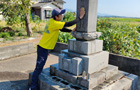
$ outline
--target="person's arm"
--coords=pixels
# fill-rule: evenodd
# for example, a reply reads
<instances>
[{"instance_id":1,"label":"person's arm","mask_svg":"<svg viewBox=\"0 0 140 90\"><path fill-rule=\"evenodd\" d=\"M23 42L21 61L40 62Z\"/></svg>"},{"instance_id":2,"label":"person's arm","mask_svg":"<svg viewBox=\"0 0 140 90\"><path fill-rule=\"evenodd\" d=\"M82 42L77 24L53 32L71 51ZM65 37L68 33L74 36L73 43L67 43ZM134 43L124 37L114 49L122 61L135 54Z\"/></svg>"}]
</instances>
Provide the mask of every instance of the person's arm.
<instances>
[{"instance_id":1,"label":"person's arm","mask_svg":"<svg viewBox=\"0 0 140 90\"><path fill-rule=\"evenodd\" d=\"M68 27L73 25L77 23L84 17L85 13L85 12L84 8L81 8L80 11L80 16L74 20L69 22L66 22L64 26L64 27Z\"/></svg>"},{"instance_id":2,"label":"person's arm","mask_svg":"<svg viewBox=\"0 0 140 90\"><path fill-rule=\"evenodd\" d=\"M65 23L64 27L68 27L73 25L77 23L82 19L78 18L72 21L68 22Z\"/></svg>"},{"instance_id":3,"label":"person's arm","mask_svg":"<svg viewBox=\"0 0 140 90\"><path fill-rule=\"evenodd\" d=\"M73 31L64 27L65 28L59 30L62 32L69 32Z\"/></svg>"}]
</instances>

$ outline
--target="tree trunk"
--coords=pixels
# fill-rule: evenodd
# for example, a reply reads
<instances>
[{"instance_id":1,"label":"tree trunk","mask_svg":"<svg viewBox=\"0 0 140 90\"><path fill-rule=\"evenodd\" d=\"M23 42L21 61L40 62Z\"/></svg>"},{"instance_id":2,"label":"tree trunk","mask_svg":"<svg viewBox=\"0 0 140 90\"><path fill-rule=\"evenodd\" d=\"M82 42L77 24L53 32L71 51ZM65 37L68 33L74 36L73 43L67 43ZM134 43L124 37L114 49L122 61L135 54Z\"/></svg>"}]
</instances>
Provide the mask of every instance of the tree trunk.
<instances>
[{"instance_id":1,"label":"tree trunk","mask_svg":"<svg viewBox=\"0 0 140 90\"><path fill-rule=\"evenodd\" d=\"M25 17L25 21L27 34L28 36L32 36L32 34L33 36L31 27L30 22L30 17L28 12Z\"/></svg>"}]
</instances>

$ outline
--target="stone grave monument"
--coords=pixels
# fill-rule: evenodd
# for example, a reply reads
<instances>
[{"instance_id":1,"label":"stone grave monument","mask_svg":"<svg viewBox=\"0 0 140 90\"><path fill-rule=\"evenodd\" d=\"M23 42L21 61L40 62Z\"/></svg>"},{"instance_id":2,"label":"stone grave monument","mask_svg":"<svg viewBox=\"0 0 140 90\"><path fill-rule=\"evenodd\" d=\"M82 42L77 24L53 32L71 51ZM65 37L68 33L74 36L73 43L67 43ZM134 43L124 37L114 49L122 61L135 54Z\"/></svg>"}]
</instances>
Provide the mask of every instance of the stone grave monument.
<instances>
[{"instance_id":1,"label":"stone grave monument","mask_svg":"<svg viewBox=\"0 0 140 90\"><path fill-rule=\"evenodd\" d=\"M110 65L108 64L109 58L109 52L105 51L103 51L103 40L98 40L98 38L101 34L100 32L96 32L97 12L97 10L98 0L77 0L77 16L80 16L80 8L84 8L86 13L84 17L77 25L77 27L76 32L71 33L76 39L69 40L68 46L68 50L62 50L61 54L59 56L59 63L54 65L52 65L48 68L44 69L39 78L39 80L40 90L136 90L137 86L138 78L138 76L126 72L120 71L119 71L117 66ZM29 83L30 85L32 73L30 73Z\"/></svg>"}]
</instances>

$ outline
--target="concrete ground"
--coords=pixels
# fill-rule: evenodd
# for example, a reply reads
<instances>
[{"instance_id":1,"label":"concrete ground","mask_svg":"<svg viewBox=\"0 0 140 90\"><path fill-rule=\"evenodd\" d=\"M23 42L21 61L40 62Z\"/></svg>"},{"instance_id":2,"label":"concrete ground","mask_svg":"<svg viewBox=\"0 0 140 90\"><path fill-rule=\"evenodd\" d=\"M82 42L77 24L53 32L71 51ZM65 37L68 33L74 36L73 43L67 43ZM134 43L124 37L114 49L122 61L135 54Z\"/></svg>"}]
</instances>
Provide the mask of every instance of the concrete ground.
<instances>
[{"instance_id":1,"label":"concrete ground","mask_svg":"<svg viewBox=\"0 0 140 90\"><path fill-rule=\"evenodd\" d=\"M9 59L2 61L0 61L0 90L28 90L28 78L29 72L32 72L34 70L36 62L36 57L37 57L36 53L31 53L33 54L30 54L22 56ZM45 64L44 68L49 67L49 66L58 62L58 57L56 53L51 53L47 60L46 64Z\"/></svg>"},{"instance_id":2,"label":"concrete ground","mask_svg":"<svg viewBox=\"0 0 140 90\"><path fill-rule=\"evenodd\" d=\"M37 57L36 53L31 53L33 54L30 54L22 56L9 59L2 61L0 61L0 90L28 90L28 78L29 72L32 72L34 70L36 61L36 57ZM44 68L46 68L53 64L58 63L58 53L51 53L47 60L46 64L45 64ZM139 89L137 90L140 90L140 79L139 82Z\"/></svg>"}]
</instances>

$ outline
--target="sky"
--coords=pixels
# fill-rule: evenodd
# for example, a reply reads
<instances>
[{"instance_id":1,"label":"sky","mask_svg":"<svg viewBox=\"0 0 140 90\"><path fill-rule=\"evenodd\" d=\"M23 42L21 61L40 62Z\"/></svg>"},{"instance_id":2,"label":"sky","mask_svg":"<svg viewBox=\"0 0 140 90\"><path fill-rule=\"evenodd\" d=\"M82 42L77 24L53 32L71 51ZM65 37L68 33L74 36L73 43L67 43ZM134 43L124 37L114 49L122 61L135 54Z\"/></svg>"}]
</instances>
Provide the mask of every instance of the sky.
<instances>
[{"instance_id":1,"label":"sky","mask_svg":"<svg viewBox=\"0 0 140 90\"><path fill-rule=\"evenodd\" d=\"M131 17L140 17L140 0L98 0L98 13L110 15L124 16ZM64 4L64 8L69 9L76 11L77 3L76 5L77 1L78 0L63 0L67 3Z\"/></svg>"}]
</instances>

